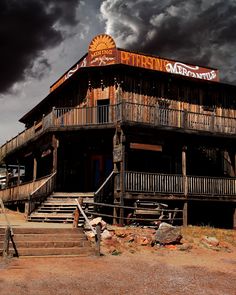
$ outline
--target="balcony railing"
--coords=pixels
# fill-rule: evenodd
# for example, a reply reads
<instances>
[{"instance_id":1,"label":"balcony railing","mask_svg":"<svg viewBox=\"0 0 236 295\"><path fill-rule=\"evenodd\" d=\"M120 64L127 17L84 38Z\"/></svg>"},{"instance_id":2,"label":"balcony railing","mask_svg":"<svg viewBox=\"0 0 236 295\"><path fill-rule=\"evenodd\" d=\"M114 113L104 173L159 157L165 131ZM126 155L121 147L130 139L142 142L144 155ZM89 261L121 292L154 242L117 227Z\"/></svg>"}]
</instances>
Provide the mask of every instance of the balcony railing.
<instances>
[{"instance_id":1,"label":"balcony railing","mask_svg":"<svg viewBox=\"0 0 236 295\"><path fill-rule=\"evenodd\" d=\"M133 172L125 172L125 191L130 192L140 193L163 194L173 194L184 195L184 180L182 175L164 174L151 173ZM187 176L187 195L191 196L224 197L229 197L236 198L236 178L221 178L215 177L193 176Z\"/></svg>"},{"instance_id":2,"label":"balcony railing","mask_svg":"<svg viewBox=\"0 0 236 295\"><path fill-rule=\"evenodd\" d=\"M122 103L115 105L101 106L81 108L53 108L52 112L42 118L40 122L25 130L9 141L4 144L0 149L0 161L10 152L26 143L51 127L84 126L113 125L118 121L151 125L159 127L168 127L187 130L204 131L215 133L228 134L232 134L236 135L236 118L227 117L191 112L180 110L166 108L156 105L145 105L132 103L123 101Z\"/></svg>"}]
</instances>

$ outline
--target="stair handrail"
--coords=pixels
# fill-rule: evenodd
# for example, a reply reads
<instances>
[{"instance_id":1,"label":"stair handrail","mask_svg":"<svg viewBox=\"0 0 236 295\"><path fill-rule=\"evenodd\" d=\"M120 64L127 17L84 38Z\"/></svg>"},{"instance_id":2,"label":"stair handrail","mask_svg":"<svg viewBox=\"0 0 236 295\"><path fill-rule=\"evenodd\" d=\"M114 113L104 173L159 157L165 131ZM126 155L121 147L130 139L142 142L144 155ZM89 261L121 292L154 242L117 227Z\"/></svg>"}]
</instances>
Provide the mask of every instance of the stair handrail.
<instances>
[{"instance_id":1,"label":"stair handrail","mask_svg":"<svg viewBox=\"0 0 236 295\"><path fill-rule=\"evenodd\" d=\"M6 221L7 227L11 228L10 229L11 235L14 236L13 228L12 227L6 213L4 204L2 198L0 198L0 203L2 211Z\"/></svg>"},{"instance_id":2,"label":"stair handrail","mask_svg":"<svg viewBox=\"0 0 236 295\"><path fill-rule=\"evenodd\" d=\"M110 174L98 189L94 194L95 195L97 195L103 188L113 175L114 174L114 170L112 170L112 172Z\"/></svg>"},{"instance_id":3,"label":"stair handrail","mask_svg":"<svg viewBox=\"0 0 236 295\"><path fill-rule=\"evenodd\" d=\"M32 197L32 195L33 195L40 189L48 182L55 176L57 172L55 171L54 173L50 175L48 179L47 179L37 188L32 192L30 193L30 197Z\"/></svg>"},{"instance_id":4,"label":"stair handrail","mask_svg":"<svg viewBox=\"0 0 236 295\"><path fill-rule=\"evenodd\" d=\"M11 239L12 245L13 247L15 252L15 256L17 257L19 256L18 253L15 243L13 239L14 234L13 229L8 218L6 213L4 204L2 198L0 198L0 203L2 211L6 221L7 227L6 226L5 236L4 240L3 251L2 255L5 257L9 255L9 244Z\"/></svg>"},{"instance_id":5,"label":"stair handrail","mask_svg":"<svg viewBox=\"0 0 236 295\"><path fill-rule=\"evenodd\" d=\"M101 224L97 224L95 230L93 227L90 223L88 218L85 213L78 199L75 199L77 206L79 210L83 216L89 227L93 233L95 238L96 249L96 253L99 257L100 255L100 249L101 233Z\"/></svg>"},{"instance_id":6,"label":"stair handrail","mask_svg":"<svg viewBox=\"0 0 236 295\"><path fill-rule=\"evenodd\" d=\"M56 174L57 172L55 171L38 187L32 192L29 194L28 201L28 207L26 211L25 209L26 215L26 219L29 216L32 211L36 208L35 203L33 207L33 200L34 200L33 196L42 188L47 185L47 183L51 181ZM53 192L54 185L52 185L52 187L50 191L46 191L47 194L49 194ZM39 197L37 200L41 202L40 203L44 200L41 199L41 201ZM45 198L45 193L44 196ZM36 198L35 199L36 201Z\"/></svg>"},{"instance_id":7,"label":"stair handrail","mask_svg":"<svg viewBox=\"0 0 236 295\"><path fill-rule=\"evenodd\" d=\"M82 207L79 202L77 198L76 200L77 206L84 218L90 228L96 237L97 234L96 230L93 228L89 222L89 220L84 211L82 208Z\"/></svg>"}]
</instances>

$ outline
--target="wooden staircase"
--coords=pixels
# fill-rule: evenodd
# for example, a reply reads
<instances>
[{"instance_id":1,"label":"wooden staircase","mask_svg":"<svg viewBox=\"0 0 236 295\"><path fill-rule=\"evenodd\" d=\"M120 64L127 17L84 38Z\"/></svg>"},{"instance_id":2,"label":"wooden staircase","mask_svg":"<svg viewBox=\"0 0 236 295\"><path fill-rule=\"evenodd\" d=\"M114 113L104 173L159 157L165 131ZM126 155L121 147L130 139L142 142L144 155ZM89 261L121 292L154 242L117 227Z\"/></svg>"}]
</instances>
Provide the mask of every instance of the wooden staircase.
<instances>
[{"instance_id":1,"label":"wooden staircase","mask_svg":"<svg viewBox=\"0 0 236 295\"><path fill-rule=\"evenodd\" d=\"M88 217L90 217L93 211L94 193L74 193L56 192L49 197L33 212L28 216L28 221L41 222L65 223L73 223L74 217L74 213L77 206L75 200L82 196L83 202L90 203L86 207L84 203L82 207ZM83 224L83 218L80 214L79 226Z\"/></svg>"},{"instance_id":2,"label":"wooden staircase","mask_svg":"<svg viewBox=\"0 0 236 295\"><path fill-rule=\"evenodd\" d=\"M82 230L77 228L50 228L46 227L42 228L35 228L14 228L14 240L19 256L90 256L95 254L95 250L91 246L89 242L86 238ZM0 255L2 255L3 250L3 246L5 234L5 228L0 228ZM10 241L10 249L9 254L13 255L14 253L13 247Z\"/></svg>"}]
</instances>

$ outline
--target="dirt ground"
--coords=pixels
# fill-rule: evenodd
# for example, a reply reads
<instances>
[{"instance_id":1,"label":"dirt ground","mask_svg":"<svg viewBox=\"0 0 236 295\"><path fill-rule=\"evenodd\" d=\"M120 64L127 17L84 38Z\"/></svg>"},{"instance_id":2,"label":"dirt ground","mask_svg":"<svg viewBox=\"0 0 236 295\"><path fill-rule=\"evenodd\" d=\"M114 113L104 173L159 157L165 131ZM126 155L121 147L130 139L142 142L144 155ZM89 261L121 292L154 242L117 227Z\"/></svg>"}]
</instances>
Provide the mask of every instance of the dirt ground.
<instances>
[{"instance_id":1,"label":"dirt ground","mask_svg":"<svg viewBox=\"0 0 236 295\"><path fill-rule=\"evenodd\" d=\"M151 246L145 242L153 231L148 229L131 229L117 228L112 230L116 233L113 238L102 243L101 251L104 255L100 257L64 257L24 258L0 259L0 295L53 295L66 295L115 294L128 294L167 295L171 294L192 295L236 295L236 231L219 230L210 228L203 228L189 227L182 230L183 238L183 244L179 246ZM219 245L215 247L209 247L201 242L203 236L215 236L219 241ZM135 232L136 240L130 238Z\"/></svg>"},{"instance_id":2,"label":"dirt ground","mask_svg":"<svg viewBox=\"0 0 236 295\"><path fill-rule=\"evenodd\" d=\"M175 251L167 249L159 249L152 252L148 251L143 251L134 254L128 253L122 254L118 256L108 255L101 257L40 258L15 258L7 261L5 260L0 261L0 295L21 294L29 295L70 294L128 294L167 295L172 294L199 295L203 294L212 295L236 295L236 259L235 252L227 253L217 253L206 250L186 252Z\"/></svg>"}]
</instances>

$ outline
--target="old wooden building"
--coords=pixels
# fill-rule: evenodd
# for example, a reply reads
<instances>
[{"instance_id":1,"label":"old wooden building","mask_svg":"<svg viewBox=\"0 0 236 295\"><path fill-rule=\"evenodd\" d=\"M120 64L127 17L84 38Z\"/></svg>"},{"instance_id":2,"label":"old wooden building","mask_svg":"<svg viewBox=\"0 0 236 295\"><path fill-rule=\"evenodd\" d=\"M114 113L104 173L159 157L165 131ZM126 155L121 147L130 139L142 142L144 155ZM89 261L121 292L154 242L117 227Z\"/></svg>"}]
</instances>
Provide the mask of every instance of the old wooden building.
<instances>
[{"instance_id":1,"label":"old wooden building","mask_svg":"<svg viewBox=\"0 0 236 295\"><path fill-rule=\"evenodd\" d=\"M6 165L20 165L25 167L24 178L20 177L14 186L6 179L7 187L0 191L0 195L6 203L17 202L29 202L33 192L41 190L41 194L48 195L53 191L64 192L94 192L99 202L132 206L138 200L165 202L171 208L184 208L184 224L204 224L231 228L236 227L236 87L219 82L219 72L215 69L186 64L181 62L117 48L113 39L107 35L98 35L91 42L87 53L52 85L49 95L19 120L25 125L25 130L4 144L0 149L0 161ZM119 217L121 222L128 212L121 210L114 210L114 217Z\"/></svg>"}]
</instances>

